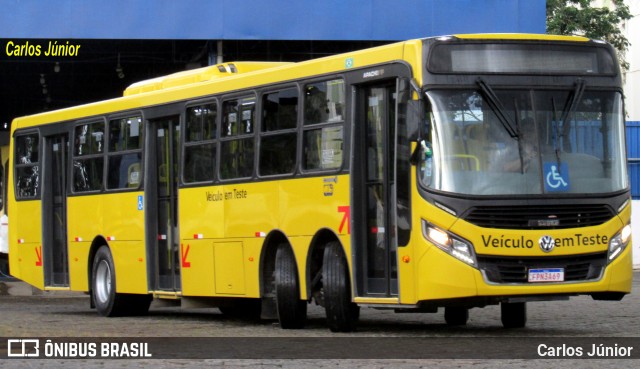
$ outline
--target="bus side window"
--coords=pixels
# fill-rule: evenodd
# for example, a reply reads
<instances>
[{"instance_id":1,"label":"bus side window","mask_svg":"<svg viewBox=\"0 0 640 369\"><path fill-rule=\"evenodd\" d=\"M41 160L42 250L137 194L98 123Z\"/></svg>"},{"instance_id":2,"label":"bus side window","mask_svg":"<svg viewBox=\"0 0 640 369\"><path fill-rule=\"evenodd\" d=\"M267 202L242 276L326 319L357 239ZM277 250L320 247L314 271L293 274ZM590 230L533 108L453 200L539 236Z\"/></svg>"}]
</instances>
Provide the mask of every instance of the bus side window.
<instances>
[{"instance_id":1,"label":"bus side window","mask_svg":"<svg viewBox=\"0 0 640 369\"><path fill-rule=\"evenodd\" d=\"M16 195L17 199L34 198L38 195L39 181L39 137L37 133L16 137L16 161L15 165L16 175Z\"/></svg>"},{"instance_id":2,"label":"bus side window","mask_svg":"<svg viewBox=\"0 0 640 369\"><path fill-rule=\"evenodd\" d=\"M186 132L183 173L183 178L185 183L189 183L211 181L214 179L214 171L216 159L216 145L214 140L217 136L216 118L217 112L217 104L214 102L209 104L196 106L187 108Z\"/></svg>"},{"instance_id":3,"label":"bus side window","mask_svg":"<svg viewBox=\"0 0 640 369\"><path fill-rule=\"evenodd\" d=\"M342 165L343 159L343 108L345 104L345 92L344 81L339 79L305 85L303 141L303 160L302 165L303 169L308 170L339 169Z\"/></svg>"},{"instance_id":4,"label":"bus side window","mask_svg":"<svg viewBox=\"0 0 640 369\"><path fill-rule=\"evenodd\" d=\"M293 131L297 128L298 96L298 92L296 88L292 88L281 91L265 94L262 99L262 136L260 142L259 171L261 175L267 175L288 174L294 171L296 163L297 141L297 131Z\"/></svg>"},{"instance_id":5,"label":"bus side window","mask_svg":"<svg viewBox=\"0 0 640 369\"><path fill-rule=\"evenodd\" d=\"M142 175L140 171L142 155L142 141L141 137L142 131L142 119L139 115L125 118L113 120L109 121L109 146L107 166L107 189L136 188L140 186Z\"/></svg>"},{"instance_id":6,"label":"bus side window","mask_svg":"<svg viewBox=\"0 0 640 369\"><path fill-rule=\"evenodd\" d=\"M94 191L101 190L103 182L104 152L103 138L104 138L104 122L96 122L98 123L83 124L76 127L74 134L73 184L73 191L77 192Z\"/></svg>"},{"instance_id":7,"label":"bus side window","mask_svg":"<svg viewBox=\"0 0 640 369\"><path fill-rule=\"evenodd\" d=\"M223 111L221 137L233 137L233 139L220 142L220 166L219 171L220 179L250 178L253 174L254 162L255 139L254 134L256 97L247 97L239 99L224 101L222 105Z\"/></svg>"}]
</instances>

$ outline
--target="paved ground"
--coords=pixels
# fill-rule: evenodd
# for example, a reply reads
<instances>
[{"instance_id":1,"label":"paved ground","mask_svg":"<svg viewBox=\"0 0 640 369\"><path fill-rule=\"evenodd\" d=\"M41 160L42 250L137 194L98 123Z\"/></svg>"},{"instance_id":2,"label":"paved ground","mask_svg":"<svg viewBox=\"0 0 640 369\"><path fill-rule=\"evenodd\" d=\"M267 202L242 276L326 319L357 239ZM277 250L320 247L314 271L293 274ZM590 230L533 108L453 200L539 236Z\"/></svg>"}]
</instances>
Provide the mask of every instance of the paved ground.
<instances>
[{"instance_id":1,"label":"paved ground","mask_svg":"<svg viewBox=\"0 0 640 369\"><path fill-rule=\"evenodd\" d=\"M0 297L0 338L29 337L220 337L271 337L275 340L298 339L301 346L309 336L319 338L318 345L324 342L335 343L332 338L348 339L357 342L364 337L375 337L383 340L390 337L424 339L431 345L441 345L451 351L460 340L460 350L482 351L485 346L489 351L492 345L514 345L514 351L519 343L565 343L569 345L577 340L601 340L610 337L629 337L626 342L636 344L640 335L640 272L635 272L633 292L620 302L606 302L594 301L589 297L576 297L568 301L528 303L528 327L520 330L506 330L501 327L499 306L471 310L467 327L447 327L441 314L396 314L391 311L363 309L357 332L345 334L330 333L324 322L324 310L314 306L310 307L307 327L302 330L282 330L276 323L269 321L256 322L229 318L215 309L184 310L153 306L148 317L104 318L89 308L88 297L77 293L43 293L34 296L31 288L21 283L0 283L0 293L10 293ZM437 367L510 368L515 366L536 368L543 367L594 367L640 368L640 360L519 360L441 359L420 360L406 359L399 355L391 359L362 360L358 359L332 360L266 360L209 359L197 360L69 360L65 361L45 360L0 360L0 367L42 368L56 366L70 368L83 368L97 365L102 368L115 368L137 366L152 366L156 368L218 367L300 368L304 367L333 368L342 367L365 368L399 367L406 368ZM240 349L249 350L253 348L240 344ZM640 354L640 344L633 348Z\"/></svg>"}]
</instances>

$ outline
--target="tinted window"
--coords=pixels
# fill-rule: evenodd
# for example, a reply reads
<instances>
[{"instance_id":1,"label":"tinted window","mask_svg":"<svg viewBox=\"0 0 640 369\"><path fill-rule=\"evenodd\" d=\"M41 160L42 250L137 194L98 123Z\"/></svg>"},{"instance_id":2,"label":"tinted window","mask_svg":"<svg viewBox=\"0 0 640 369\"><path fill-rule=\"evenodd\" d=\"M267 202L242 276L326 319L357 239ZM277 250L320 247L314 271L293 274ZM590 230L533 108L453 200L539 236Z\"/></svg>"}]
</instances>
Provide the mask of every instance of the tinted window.
<instances>
[{"instance_id":1,"label":"tinted window","mask_svg":"<svg viewBox=\"0 0 640 369\"><path fill-rule=\"evenodd\" d=\"M138 188L142 181L142 173L141 169L142 157L142 129L143 131L142 119L139 115L131 117L109 121L109 149L107 163L107 189Z\"/></svg>"},{"instance_id":2,"label":"tinted window","mask_svg":"<svg viewBox=\"0 0 640 369\"><path fill-rule=\"evenodd\" d=\"M210 181L214 179L214 172L216 153L216 147L215 143L204 143L206 144L190 145L185 146L184 172L183 176L186 183Z\"/></svg>"},{"instance_id":3,"label":"tinted window","mask_svg":"<svg viewBox=\"0 0 640 369\"><path fill-rule=\"evenodd\" d=\"M297 89L292 88L285 90L267 94L263 96L263 126L262 130L266 132L291 128L295 128L297 124L298 98Z\"/></svg>"},{"instance_id":4,"label":"tinted window","mask_svg":"<svg viewBox=\"0 0 640 369\"><path fill-rule=\"evenodd\" d=\"M337 169L341 167L343 159L343 136L345 93L344 81L338 79L310 84L305 86L303 146L302 166L304 170L311 170Z\"/></svg>"},{"instance_id":5,"label":"tinted window","mask_svg":"<svg viewBox=\"0 0 640 369\"><path fill-rule=\"evenodd\" d=\"M272 175L290 173L294 172L296 161L297 134L294 132L282 134L266 136L261 139L260 152L260 175Z\"/></svg>"},{"instance_id":6,"label":"tinted window","mask_svg":"<svg viewBox=\"0 0 640 369\"><path fill-rule=\"evenodd\" d=\"M318 83L309 84L305 86L304 121L305 125L321 123L342 121L344 112L345 101L344 80L332 80Z\"/></svg>"},{"instance_id":7,"label":"tinted window","mask_svg":"<svg viewBox=\"0 0 640 369\"><path fill-rule=\"evenodd\" d=\"M337 169L342 165L343 151L343 131L342 126L333 126L319 129L307 130L304 133L304 138L303 145L304 149L303 158L303 168L307 170L328 169Z\"/></svg>"},{"instance_id":8,"label":"tinted window","mask_svg":"<svg viewBox=\"0 0 640 369\"><path fill-rule=\"evenodd\" d=\"M15 179L16 183L16 198L34 198L38 195L39 181L39 138L38 134L29 134L31 135L17 136L15 142L16 157L15 167L16 175Z\"/></svg>"},{"instance_id":9,"label":"tinted window","mask_svg":"<svg viewBox=\"0 0 640 369\"><path fill-rule=\"evenodd\" d=\"M221 137L226 137L239 135L253 133L255 122L255 97L250 97L241 99L226 101L223 104L223 116Z\"/></svg>"},{"instance_id":10,"label":"tinted window","mask_svg":"<svg viewBox=\"0 0 640 369\"><path fill-rule=\"evenodd\" d=\"M220 173L220 179L229 179L246 177L250 177L253 173L254 159L254 138L246 138L244 139L240 139L221 142Z\"/></svg>"},{"instance_id":11,"label":"tinted window","mask_svg":"<svg viewBox=\"0 0 640 369\"><path fill-rule=\"evenodd\" d=\"M194 142L215 139L217 134L216 119L217 109L216 104L214 101L213 103L197 106L187 108L186 133L186 142Z\"/></svg>"},{"instance_id":12,"label":"tinted window","mask_svg":"<svg viewBox=\"0 0 640 369\"><path fill-rule=\"evenodd\" d=\"M74 192L94 191L102 189L104 161L104 122L97 122L89 124L83 124L76 127L74 134L73 180L72 184Z\"/></svg>"},{"instance_id":13,"label":"tinted window","mask_svg":"<svg viewBox=\"0 0 640 369\"><path fill-rule=\"evenodd\" d=\"M142 142L141 138L142 126L142 119L138 116L132 116L134 117L125 118L111 121L109 125L109 152L129 150L140 149Z\"/></svg>"}]
</instances>

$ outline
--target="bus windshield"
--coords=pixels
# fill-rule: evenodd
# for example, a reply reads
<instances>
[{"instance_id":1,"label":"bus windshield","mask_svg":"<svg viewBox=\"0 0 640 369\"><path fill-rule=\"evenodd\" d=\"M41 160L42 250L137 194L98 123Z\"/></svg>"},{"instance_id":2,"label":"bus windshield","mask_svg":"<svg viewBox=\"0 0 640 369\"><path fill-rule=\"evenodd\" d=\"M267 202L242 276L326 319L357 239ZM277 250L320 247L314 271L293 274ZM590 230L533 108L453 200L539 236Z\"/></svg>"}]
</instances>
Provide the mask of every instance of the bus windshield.
<instances>
[{"instance_id":1,"label":"bus windshield","mask_svg":"<svg viewBox=\"0 0 640 369\"><path fill-rule=\"evenodd\" d=\"M529 89L525 90L480 88L468 89L430 90L427 94L431 107L429 138L423 148L420 180L424 186L436 190L466 195L520 195L608 193L627 189L627 178L624 157L624 123L621 93L614 91L591 91L578 82L575 88L560 90Z\"/></svg>"}]
</instances>

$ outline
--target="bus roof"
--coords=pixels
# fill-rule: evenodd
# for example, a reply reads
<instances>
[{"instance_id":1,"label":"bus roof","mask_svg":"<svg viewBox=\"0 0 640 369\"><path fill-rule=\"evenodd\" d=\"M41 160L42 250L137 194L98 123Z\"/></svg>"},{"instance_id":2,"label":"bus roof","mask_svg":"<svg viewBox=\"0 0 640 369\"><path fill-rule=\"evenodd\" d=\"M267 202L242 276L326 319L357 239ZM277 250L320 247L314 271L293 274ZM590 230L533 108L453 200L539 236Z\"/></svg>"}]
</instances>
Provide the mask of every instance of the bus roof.
<instances>
[{"instance_id":1,"label":"bus roof","mask_svg":"<svg viewBox=\"0 0 640 369\"><path fill-rule=\"evenodd\" d=\"M196 83L212 81L216 79L224 78L234 74L244 73L266 69L293 63L279 62L234 62L232 63L223 63L215 65L181 72L133 83L124 91L123 96L127 96L154 91L166 89L179 86L183 86Z\"/></svg>"},{"instance_id":2,"label":"bus roof","mask_svg":"<svg viewBox=\"0 0 640 369\"><path fill-rule=\"evenodd\" d=\"M583 42L592 41L589 38L580 36L562 35L534 34L503 34L498 33L494 34L453 34L454 37L462 39L478 39L501 40L529 40L552 41L562 41Z\"/></svg>"},{"instance_id":3,"label":"bus roof","mask_svg":"<svg viewBox=\"0 0 640 369\"><path fill-rule=\"evenodd\" d=\"M231 92L274 83L281 83L309 76L319 76L338 73L349 69L378 64L405 58L405 48L413 49L412 54L417 58L423 40L411 40L372 48L295 63L237 62L221 64L173 74L132 84L123 92L125 96L13 119L12 131L44 124L76 120L114 113L127 111L174 102L200 98L216 94ZM233 65L236 69L236 73L231 72ZM225 72L220 71L224 68Z\"/></svg>"},{"instance_id":4,"label":"bus roof","mask_svg":"<svg viewBox=\"0 0 640 369\"><path fill-rule=\"evenodd\" d=\"M367 49L295 63L243 62L231 62L168 75L135 83L129 86L124 92L123 97L115 98L14 119L11 130L27 128L44 124L76 120L174 102L200 98L215 94L225 93L273 83L281 83L309 76L318 76L342 72L352 68L358 68L396 60L417 61L424 39L416 39ZM490 39L568 41L579 42L590 41L585 37L524 34L458 34L429 38L451 37L461 39ZM417 79L421 79L421 68L415 68L414 75Z\"/></svg>"}]
</instances>

